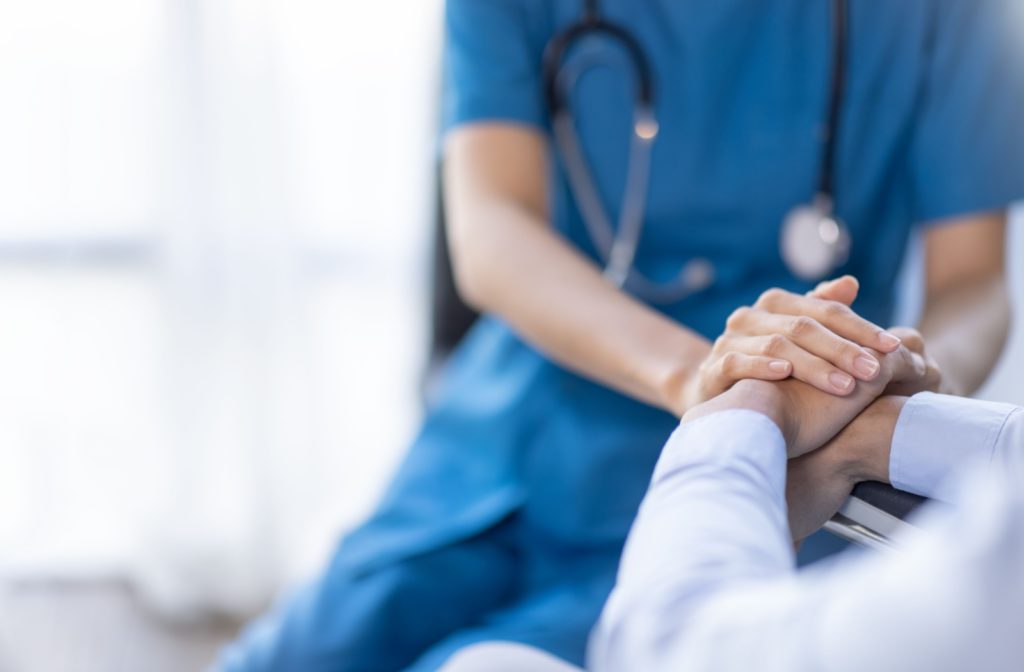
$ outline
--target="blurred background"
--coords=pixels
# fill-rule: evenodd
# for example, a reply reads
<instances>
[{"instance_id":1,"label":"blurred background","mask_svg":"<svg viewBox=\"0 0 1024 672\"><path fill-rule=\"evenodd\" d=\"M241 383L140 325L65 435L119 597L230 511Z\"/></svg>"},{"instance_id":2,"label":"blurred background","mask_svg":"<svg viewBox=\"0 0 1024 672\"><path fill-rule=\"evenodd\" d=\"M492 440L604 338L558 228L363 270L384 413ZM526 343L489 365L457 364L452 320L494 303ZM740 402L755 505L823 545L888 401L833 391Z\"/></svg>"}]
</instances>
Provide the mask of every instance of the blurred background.
<instances>
[{"instance_id":1,"label":"blurred background","mask_svg":"<svg viewBox=\"0 0 1024 672\"><path fill-rule=\"evenodd\" d=\"M430 343L429 313L436 203L437 124L443 0L358 3L321 0L0 0L0 657L0 670L200 670L220 641L283 589L317 570L340 534L368 512L416 428ZM981 396L1024 404L1024 329L1017 327L1003 364ZM1017 208L1009 252L1017 315L1024 315L1024 218ZM919 284L912 254L904 285L904 316L912 320Z\"/></svg>"},{"instance_id":2,"label":"blurred background","mask_svg":"<svg viewBox=\"0 0 1024 672\"><path fill-rule=\"evenodd\" d=\"M90 614L119 618L128 585L133 605L184 626L214 616L243 618L262 608L280 587L315 570L339 534L367 512L415 428L427 341L429 246L433 222L442 1L357 3L317 0L66 0L0 1L0 394L0 566L6 587L0 606L0 639L17 669L162 669L160 661L101 663L111 636ZM69 659L54 667L34 658L60 640ZM180 660L165 669L189 669Z\"/></svg>"}]
</instances>

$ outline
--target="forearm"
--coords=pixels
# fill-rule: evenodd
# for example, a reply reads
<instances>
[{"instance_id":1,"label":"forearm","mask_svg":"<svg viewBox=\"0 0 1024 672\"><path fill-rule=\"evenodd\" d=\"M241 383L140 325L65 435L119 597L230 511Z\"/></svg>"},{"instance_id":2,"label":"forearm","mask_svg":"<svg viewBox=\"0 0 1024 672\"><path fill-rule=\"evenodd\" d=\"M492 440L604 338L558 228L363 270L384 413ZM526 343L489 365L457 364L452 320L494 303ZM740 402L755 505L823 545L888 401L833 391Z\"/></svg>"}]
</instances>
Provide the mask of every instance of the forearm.
<instances>
[{"instance_id":1,"label":"forearm","mask_svg":"<svg viewBox=\"0 0 1024 672\"><path fill-rule=\"evenodd\" d=\"M997 211L968 215L929 227L924 236L925 276L925 305L919 329L942 374L941 391L962 396L971 394L983 384L1002 352L1009 330L1010 308L1005 280L1007 211Z\"/></svg>"},{"instance_id":2,"label":"forearm","mask_svg":"<svg viewBox=\"0 0 1024 672\"><path fill-rule=\"evenodd\" d=\"M948 288L929 296L920 324L919 329L942 373L942 392L963 396L971 394L982 385L994 367L1005 345L1009 331L1011 310L1005 279L1000 273L998 276L980 278L961 286Z\"/></svg>"},{"instance_id":3,"label":"forearm","mask_svg":"<svg viewBox=\"0 0 1024 672\"><path fill-rule=\"evenodd\" d=\"M558 363L638 399L679 414L676 395L688 374L695 370L711 346L705 339L644 305L610 285L596 267L550 229L535 222L525 221L529 214L497 208L479 213L489 221L485 240L473 250L474 264L480 264L473 297L478 307L501 317L516 331Z\"/></svg>"},{"instance_id":4,"label":"forearm","mask_svg":"<svg viewBox=\"0 0 1024 672\"><path fill-rule=\"evenodd\" d=\"M449 237L457 284L465 299L479 309L499 316L521 335L561 365L645 402L681 414L680 389L711 348L706 339L625 294L605 280L598 266L579 252L549 226L544 200L536 195L543 185L521 184L523 173L544 172L541 166L507 175L507 167L488 163L496 151L473 153L477 134L467 132L451 137L449 151L459 159L446 166L446 203L450 218ZM538 139L519 134L510 138L508 151L528 152L527 165L538 164L543 149ZM505 142L504 137L491 137L490 142ZM529 153L532 142L538 146Z\"/></svg>"},{"instance_id":5,"label":"forearm","mask_svg":"<svg viewBox=\"0 0 1024 672\"><path fill-rule=\"evenodd\" d=\"M909 399L901 397L882 397L847 426L829 445L801 459L819 463L807 468L831 477L838 477L849 487L858 482L869 480L893 483L895 487L935 499L950 500L956 497L950 487L960 476L979 464L1005 464L1024 458L1024 429L1019 410L1010 405L931 393L921 393ZM800 492L804 517L815 514L806 504L810 499L807 492Z\"/></svg>"},{"instance_id":6,"label":"forearm","mask_svg":"<svg viewBox=\"0 0 1024 672\"><path fill-rule=\"evenodd\" d=\"M814 296L803 296L768 287L753 306L737 306L714 343L620 291L605 279L599 268L550 226L547 198L547 139L535 130L499 122L474 124L452 130L446 138L444 189L449 241L457 286L464 299L481 310L495 314L558 363L631 396L681 415L688 407L713 397L742 379L781 380L791 376L834 395L850 394L855 380L872 381L879 365L868 349L891 353L900 340L848 309L859 288L849 276L824 284Z\"/></svg>"}]
</instances>

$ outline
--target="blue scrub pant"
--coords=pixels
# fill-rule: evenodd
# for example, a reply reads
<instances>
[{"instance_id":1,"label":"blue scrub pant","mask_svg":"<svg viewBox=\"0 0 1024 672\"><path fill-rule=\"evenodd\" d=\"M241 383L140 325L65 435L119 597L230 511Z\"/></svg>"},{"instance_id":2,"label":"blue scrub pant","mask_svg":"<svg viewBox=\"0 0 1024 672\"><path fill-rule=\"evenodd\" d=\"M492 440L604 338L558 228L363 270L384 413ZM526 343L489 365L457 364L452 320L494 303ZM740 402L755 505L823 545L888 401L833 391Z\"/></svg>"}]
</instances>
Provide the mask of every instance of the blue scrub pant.
<instances>
[{"instance_id":1,"label":"blue scrub pant","mask_svg":"<svg viewBox=\"0 0 1024 672\"><path fill-rule=\"evenodd\" d=\"M238 641L224 651L216 669L225 672L301 671L306 672L378 672L406 670L421 672L438 669L455 651L477 642L499 640L532 645L575 664L582 665L587 637L612 587L620 549L570 549L525 533L521 516L515 515L490 530L458 543L364 572L354 573L335 561L323 576L246 629Z\"/></svg>"}]
</instances>

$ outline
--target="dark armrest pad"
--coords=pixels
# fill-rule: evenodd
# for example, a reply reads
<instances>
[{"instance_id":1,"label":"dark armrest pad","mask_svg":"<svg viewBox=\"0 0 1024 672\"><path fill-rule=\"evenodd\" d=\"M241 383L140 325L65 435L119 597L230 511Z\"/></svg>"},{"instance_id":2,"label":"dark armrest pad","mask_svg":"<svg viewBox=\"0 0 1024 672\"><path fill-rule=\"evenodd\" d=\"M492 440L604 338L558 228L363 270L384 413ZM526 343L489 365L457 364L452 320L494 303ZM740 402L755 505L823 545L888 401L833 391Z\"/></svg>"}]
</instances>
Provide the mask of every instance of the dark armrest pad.
<instances>
[{"instance_id":1,"label":"dark armrest pad","mask_svg":"<svg viewBox=\"0 0 1024 672\"><path fill-rule=\"evenodd\" d=\"M853 490L851 495L895 517L902 519L906 518L928 500L924 497L898 490L887 484L871 481L858 484Z\"/></svg>"}]
</instances>

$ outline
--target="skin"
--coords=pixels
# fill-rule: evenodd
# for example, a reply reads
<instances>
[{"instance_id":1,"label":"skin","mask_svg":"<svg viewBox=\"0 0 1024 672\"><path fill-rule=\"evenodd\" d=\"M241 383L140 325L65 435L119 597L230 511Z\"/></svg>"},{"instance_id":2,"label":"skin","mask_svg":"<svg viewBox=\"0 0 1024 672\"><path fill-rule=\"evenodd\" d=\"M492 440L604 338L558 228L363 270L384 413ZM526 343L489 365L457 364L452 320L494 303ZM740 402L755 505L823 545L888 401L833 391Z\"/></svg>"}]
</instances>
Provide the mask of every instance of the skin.
<instances>
[{"instance_id":1,"label":"skin","mask_svg":"<svg viewBox=\"0 0 1024 672\"><path fill-rule=\"evenodd\" d=\"M802 540L822 527L844 503L857 483L865 481L889 482L889 458L890 448L898 417L908 397L884 396L871 404L824 447L788 462L786 495L788 506L790 528L794 541Z\"/></svg>"},{"instance_id":2,"label":"skin","mask_svg":"<svg viewBox=\"0 0 1024 672\"><path fill-rule=\"evenodd\" d=\"M999 211L951 220L929 228L924 238L926 299L923 313L918 328L938 369L942 371L942 391L950 394L967 395L974 393L983 383L995 365L1009 335L1011 311L1007 288L1005 255L1007 220L1007 212Z\"/></svg>"},{"instance_id":3,"label":"skin","mask_svg":"<svg viewBox=\"0 0 1024 672\"><path fill-rule=\"evenodd\" d=\"M876 397L886 386L916 376L922 363L916 353L898 352L881 356L882 370L876 382L860 385L854 394L843 397L823 393L800 381L771 382L749 380L741 381L718 397L698 405L684 415L683 424L731 408L752 410L768 416L781 430L786 442L789 463L786 492L791 533L795 541L801 540L821 527L838 509L856 483L865 480L888 481L888 454L897 419L907 398L891 396Z\"/></svg>"},{"instance_id":4,"label":"skin","mask_svg":"<svg viewBox=\"0 0 1024 672\"><path fill-rule=\"evenodd\" d=\"M867 480L889 482L888 470L893 432L906 396L923 389L955 394L970 394L980 386L1006 342L1010 316L1005 279L1005 214L999 213L967 218L930 229L925 237L927 299L919 331L905 328L890 329L909 348L922 356L928 369L923 377L908 384L892 383L885 392L889 395L878 399L823 448L789 462L787 494L792 535L797 542L820 528L840 507L857 483ZM925 339L931 344L926 353ZM963 347L966 342L977 347ZM818 288L828 294L829 288Z\"/></svg>"},{"instance_id":5,"label":"skin","mask_svg":"<svg viewBox=\"0 0 1024 672\"><path fill-rule=\"evenodd\" d=\"M855 369L856 357L871 358L868 348L886 352L898 347L898 341L838 302L769 290L743 320L736 317L727 333L740 345L733 347L720 343L717 349L705 338L609 285L596 265L549 227L545 194L546 144L533 130L501 124L474 124L456 129L447 136L445 154L445 195L449 221L449 241L457 285L464 298L478 309L499 315L516 331L560 364L634 397L679 415L692 405L715 395L742 378L783 379L791 376L809 381L835 393L850 393L852 385L838 391L828 377L844 372L853 377L871 378ZM780 328L787 335L773 336Z\"/></svg>"},{"instance_id":6,"label":"skin","mask_svg":"<svg viewBox=\"0 0 1024 672\"><path fill-rule=\"evenodd\" d=\"M681 416L689 408L720 393L741 379L781 380L792 377L833 395L846 396L877 375L877 353L890 353L899 347L899 339L855 314L841 297L804 296L768 289L753 306L738 308L715 343L653 310L607 283L599 268L550 227L546 189L548 145L544 137L534 129L503 123L478 123L456 128L445 137L445 202L449 217L449 241L457 285L464 299L479 310L498 315L518 333L561 365L635 398ZM1003 215L985 215L929 231L926 242L928 300L920 332L930 344L934 373L927 381L906 383L924 389L933 384L939 367L949 367L949 390L969 389L988 374L1005 337L1007 304L997 301L983 309L981 299L998 296L1002 278L1000 226L1006 228ZM964 355L953 343L977 343L975 355ZM978 287L972 295L962 288Z\"/></svg>"},{"instance_id":7,"label":"skin","mask_svg":"<svg viewBox=\"0 0 1024 672\"><path fill-rule=\"evenodd\" d=\"M776 422L786 439L788 459L793 460L821 450L880 397L889 386L918 378L925 365L921 356L902 346L891 354L876 354L881 364L879 373L873 381L858 383L853 393L842 397L823 392L805 383L793 379L777 382L749 380L741 381L724 393L689 410L682 418L683 424L723 410L742 408L761 412ZM853 452L844 446L844 452Z\"/></svg>"},{"instance_id":8,"label":"skin","mask_svg":"<svg viewBox=\"0 0 1024 672\"><path fill-rule=\"evenodd\" d=\"M919 355L911 373L886 382L884 391L889 395L908 395L922 389L964 394L974 391L990 373L1007 338L1010 311L1005 279L1005 212L980 213L928 228L924 237L926 298L918 330L902 327L884 331L849 310L859 289L851 278L824 284L806 297L768 289L753 306L737 308L713 343L608 285L598 267L550 228L546 186L548 145L537 131L507 124L474 124L451 131L445 143L445 197L449 220L449 241L457 283L463 298L478 309L499 315L522 336L564 366L678 416L745 379L807 383L802 393L816 389L838 400L848 397L855 408L880 391L886 354L907 350ZM887 480L888 449L899 406L898 396L876 402L826 446L791 460L788 490L793 537L799 540L827 521L859 480ZM795 388L790 402L816 405Z\"/></svg>"}]
</instances>

